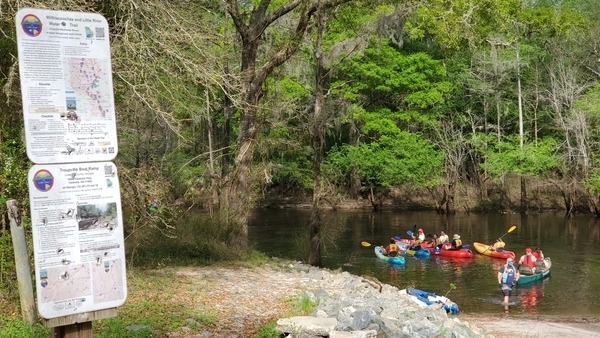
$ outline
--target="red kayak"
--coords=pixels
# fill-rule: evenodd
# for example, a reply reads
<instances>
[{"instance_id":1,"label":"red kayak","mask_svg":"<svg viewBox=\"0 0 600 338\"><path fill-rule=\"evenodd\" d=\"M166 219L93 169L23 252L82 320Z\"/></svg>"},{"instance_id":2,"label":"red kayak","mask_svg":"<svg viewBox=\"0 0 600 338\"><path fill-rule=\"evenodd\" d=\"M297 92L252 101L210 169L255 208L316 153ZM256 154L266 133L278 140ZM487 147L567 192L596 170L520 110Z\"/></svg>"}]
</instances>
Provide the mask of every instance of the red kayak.
<instances>
[{"instance_id":1,"label":"red kayak","mask_svg":"<svg viewBox=\"0 0 600 338\"><path fill-rule=\"evenodd\" d=\"M469 249L462 249L456 250L448 249L447 246L443 246L440 248L432 248L428 247L428 244L424 243L421 246L421 247L430 251L431 256L451 257L462 258L473 258L473 252Z\"/></svg>"},{"instance_id":2,"label":"red kayak","mask_svg":"<svg viewBox=\"0 0 600 338\"><path fill-rule=\"evenodd\" d=\"M491 250L491 246L482 243L474 242L473 245L476 251L480 253L481 254L497 258L505 259L510 258L515 259L515 253L511 251L506 250L498 251Z\"/></svg>"}]
</instances>

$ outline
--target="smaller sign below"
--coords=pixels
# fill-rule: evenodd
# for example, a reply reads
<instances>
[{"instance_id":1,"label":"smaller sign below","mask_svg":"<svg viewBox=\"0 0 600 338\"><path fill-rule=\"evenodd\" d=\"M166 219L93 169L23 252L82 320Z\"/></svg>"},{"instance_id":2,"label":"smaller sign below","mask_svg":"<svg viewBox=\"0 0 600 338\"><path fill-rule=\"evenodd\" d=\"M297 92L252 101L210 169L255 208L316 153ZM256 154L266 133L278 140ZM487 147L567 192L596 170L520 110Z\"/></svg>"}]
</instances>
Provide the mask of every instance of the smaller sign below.
<instances>
[{"instance_id":1,"label":"smaller sign below","mask_svg":"<svg viewBox=\"0 0 600 338\"><path fill-rule=\"evenodd\" d=\"M103 16L95 13L87 13L41 9L23 8L15 15L16 31L27 154L30 160L35 163L59 163L101 161L109 161L114 159L118 151L114 102L108 22Z\"/></svg>"},{"instance_id":2,"label":"smaller sign below","mask_svg":"<svg viewBox=\"0 0 600 338\"><path fill-rule=\"evenodd\" d=\"M123 304L127 295L123 225L123 219L121 209L120 190L116 167L112 162L93 162L87 163L35 165L30 169L28 175L36 281L37 299L38 310L41 316L47 319L117 307Z\"/></svg>"}]
</instances>

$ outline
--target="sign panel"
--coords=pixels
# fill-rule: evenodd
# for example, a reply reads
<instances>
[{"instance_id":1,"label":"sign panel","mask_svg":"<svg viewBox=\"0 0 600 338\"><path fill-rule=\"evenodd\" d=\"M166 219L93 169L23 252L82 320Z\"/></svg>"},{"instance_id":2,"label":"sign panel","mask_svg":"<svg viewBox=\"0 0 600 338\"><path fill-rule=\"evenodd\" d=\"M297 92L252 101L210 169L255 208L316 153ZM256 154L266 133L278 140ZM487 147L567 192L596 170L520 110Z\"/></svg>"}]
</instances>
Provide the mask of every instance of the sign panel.
<instances>
[{"instance_id":1,"label":"sign panel","mask_svg":"<svg viewBox=\"0 0 600 338\"><path fill-rule=\"evenodd\" d=\"M57 163L99 161L110 161L117 155L117 141L108 24L106 19L98 14L25 8L18 11L16 18L16 26L27 153L30 160L35 163Z\"/></svg>"},{"instance_id":2,"label":"sign panel","mask_svg":"<svg viewBox=\"0 0 600 338\"><path fill-rule=\"evenodd\" d=\"M123 226L119 186L116 167L112 162L95 162L89 163L35 165L29 170L28 176L31 211L38 311L46 319L116 307L123 304L127 294Z\"/></svg>"}]
</instances>

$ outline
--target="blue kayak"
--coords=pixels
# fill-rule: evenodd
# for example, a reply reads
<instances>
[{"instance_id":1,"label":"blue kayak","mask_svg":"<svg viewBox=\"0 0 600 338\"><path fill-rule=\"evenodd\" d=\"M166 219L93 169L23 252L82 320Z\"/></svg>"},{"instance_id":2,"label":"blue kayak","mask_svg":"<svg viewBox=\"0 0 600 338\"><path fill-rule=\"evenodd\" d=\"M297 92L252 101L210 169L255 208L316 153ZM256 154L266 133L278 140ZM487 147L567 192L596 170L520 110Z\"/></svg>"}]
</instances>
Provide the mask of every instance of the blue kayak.
<instances>
[{"instance_id":1,"label":"blue kayak","mask_svg":"<svg viewBox=\"0 0 600 338\"><path fill-rule=\"evenodd\" d=\"M438 306L445 310L447 313L454 314L458 313L459 309L458 305L444 296L440 296L433 293L421 290L415 288L407 287L406 290L408 294L413 296L419 301L429 306Z\"/></svg>"},{"instance_id":2,"label":"blue kayak","mask_svg":"<svg viewBox=\"0 0 600 338\"><path fill-rule=\"evenodd\" d=\"M404 257L399 255L395 257L390 257L383 254L383 247L379 246L374 247L374 251L377 257L382 260L390 264L399 265L404 265L406 261Z\"/></svg>"},{"instance_id":3,"label":"blue kayak","mask_svg":"<svg viewBox=\"0 0 600 338\"><path fill-rule=\"evenodd\" d=\"M422 247L418 246L413 249L409 249L406 251L407 255L416 257L417 258L422 258L427 259L425 258L430 258L431 254L429 251L429 250L421 248Z\"/></svg>"}]
</instances>

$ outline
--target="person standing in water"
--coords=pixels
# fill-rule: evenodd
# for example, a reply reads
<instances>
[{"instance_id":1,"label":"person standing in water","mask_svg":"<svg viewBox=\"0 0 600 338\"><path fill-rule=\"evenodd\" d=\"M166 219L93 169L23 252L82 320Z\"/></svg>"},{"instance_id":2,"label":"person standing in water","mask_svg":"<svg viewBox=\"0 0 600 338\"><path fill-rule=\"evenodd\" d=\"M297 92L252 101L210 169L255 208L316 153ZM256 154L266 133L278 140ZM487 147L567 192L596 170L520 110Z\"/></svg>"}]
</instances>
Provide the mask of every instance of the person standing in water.
<instances>
[{"instance_id":1,"label":"person standing in water","mask_svg":"<svg viewBox=\"0 0 600 338\"><path fill-rule=\"evenodd\" d=\"M513 287L515 286L519 278L519 273L515 266L512 258L507 258L506 264L501 266L497 274L497 279L502 291L504 297L503 302L505 305L508 304L510 295Z\"/></svg>"}]
</instances>

